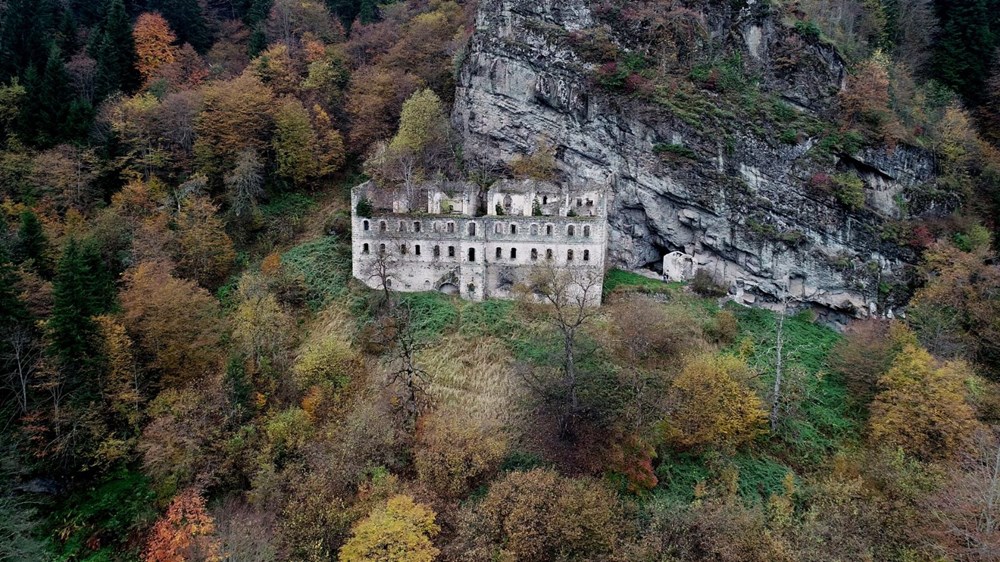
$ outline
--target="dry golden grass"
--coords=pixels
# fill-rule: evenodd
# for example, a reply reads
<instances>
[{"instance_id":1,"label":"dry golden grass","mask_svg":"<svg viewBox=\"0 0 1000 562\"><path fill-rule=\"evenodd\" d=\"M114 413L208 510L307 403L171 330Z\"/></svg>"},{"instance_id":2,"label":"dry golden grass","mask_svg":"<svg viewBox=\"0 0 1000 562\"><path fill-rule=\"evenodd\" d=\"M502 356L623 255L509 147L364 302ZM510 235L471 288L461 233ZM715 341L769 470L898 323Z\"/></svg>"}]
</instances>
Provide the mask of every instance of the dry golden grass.
<instances>
[{"instance_id":1,"label":"dry golden grass","mask_svg":"<svg viewBox=\"0 0 1000 562\"><path fill-rule=\"evenodd\" d=\"M421 351L418 358L421 366L430 374L432 382L429 392L439 413L459 412L484 422L496 422L507 425L521 419L524 393L522 382L514 372L509 350L502 342L494 338L453 335L443 339L437 344Z\"/></svg>"}]
</instances>

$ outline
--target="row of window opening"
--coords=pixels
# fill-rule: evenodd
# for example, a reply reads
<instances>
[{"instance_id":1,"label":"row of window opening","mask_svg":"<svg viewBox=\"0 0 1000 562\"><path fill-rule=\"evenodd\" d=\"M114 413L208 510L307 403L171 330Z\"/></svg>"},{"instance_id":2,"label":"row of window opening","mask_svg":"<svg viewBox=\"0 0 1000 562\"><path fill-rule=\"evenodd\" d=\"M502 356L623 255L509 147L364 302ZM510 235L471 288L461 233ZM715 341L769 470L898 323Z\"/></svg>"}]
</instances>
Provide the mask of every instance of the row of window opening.
<instances>
[{"instance_id":1,"label":"row of window opening","mask_svg":"<svg viewBox=\"0 0 1000 562\"><path fill-rule=\"evenodd\" d=\"M468 223L468 234L471 236L476 236L476 223ZM567 235L571 237L576 235L576 225L567 225ZM455 233L455 223L449 221L446 225L446 233ZM413 221L413 232L420 233L422 228L422 223L418 221ZM388 226L387 221L379 221L379 232L387 232ZM497 222L495 229L495 234L503 234L505 229L503 224ZM532 224L530 228L531 235L539 235L539 224ZM591 226L583 226L583 237L591 237ZM509 226L509 232L512 236L517 234L517 224L511 223ZM547 224L545 227L545 234L549 236L553 235L553 225ZM370 221L364 219L363 224L364 231L370 231L371 227ZM401 232L405 231L405 221L400 221L398 227L397 232Z\"/></svg>"},{"instance_id":2,"label":"row of window opening","mask_svg":"<svg viewBox=\"0 0 1000 562\"><path fill-rule=\"evenodd\" d=\"M476 252L474 248L468 249L468 261L472 262L476 262ZM539 260L539 250L533 248L530 252L531 261ZM454 246L447 246L447 256L450 258L455 258L456 254ZM503 249L498 247L495 252L495 260L502 260L504 255ZM509 252L509 260L516 260L518 255L516 248L511 248ZM550 260L554 259L554 253L552 249L545 249L545 259ZM433 257L437 258L441 257L441 246L434 246L433 251ZM407 244L400 244L400 255L407 255L409 250ZM364 243L362 249L363 255L369 255L371 251L370 244ZM571 249L567 251L567 261L573 261L575 258L575 251ZM419 256L423 255L421 245L414 245L414 255ZM590 262L590 250L584 250L582 259L586 262ZM388 250L385 243L379 245L379 251L382 255Z\"/></svg>"}]
</instances>

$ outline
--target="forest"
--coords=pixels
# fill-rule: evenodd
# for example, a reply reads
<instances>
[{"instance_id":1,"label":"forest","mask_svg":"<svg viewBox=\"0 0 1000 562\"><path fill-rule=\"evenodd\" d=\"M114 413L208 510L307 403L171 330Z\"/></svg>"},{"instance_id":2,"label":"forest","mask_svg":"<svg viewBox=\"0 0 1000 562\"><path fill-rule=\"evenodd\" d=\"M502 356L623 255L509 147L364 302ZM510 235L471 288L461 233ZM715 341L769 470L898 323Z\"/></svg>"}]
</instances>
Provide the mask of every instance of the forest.
<instances>
[{"instance_id":1,"label":"forest","mask_svg":"<svg viewBox=\"0 0 1000 562\"><path fill-rule=\"evenodd\" d=\"M558 174L549 146L495 169L467 162L448 118L476 19L476 0L0 0L0 561L717 561L1000 561L1000 13L999 0L590 0L596 27L567 38L593 66L593 86L622 97L665 100L672 111L706 111L680 103L696 99L721 107L752 85L740 58L717 53L705 41L706 13L763 4L801 41L833 46L849 66L836 121L802 124L780 136L816 134L819 150L853 152L864 146L915 146L934 155L937 180L927 197L948 213L886 223L885 234L915 256L904 315L856 320L836 331L806 307L748 308L719 300L726 293L704 276L682 285L612 268L604 278L601 308L573 306L557 273L540 271L533 292L549 298L470 302L439 294L372 290L351 277L351 188L371 178L389 184L436 177L488 184L499 177L547 179ZM852 211L865 205L863 187L848 177L816 175L809 186ZM601 26L635 29L635 45L614 44ZM683 147L665 145L665 160L684 161Z\"/></svg>"}]
</instances>

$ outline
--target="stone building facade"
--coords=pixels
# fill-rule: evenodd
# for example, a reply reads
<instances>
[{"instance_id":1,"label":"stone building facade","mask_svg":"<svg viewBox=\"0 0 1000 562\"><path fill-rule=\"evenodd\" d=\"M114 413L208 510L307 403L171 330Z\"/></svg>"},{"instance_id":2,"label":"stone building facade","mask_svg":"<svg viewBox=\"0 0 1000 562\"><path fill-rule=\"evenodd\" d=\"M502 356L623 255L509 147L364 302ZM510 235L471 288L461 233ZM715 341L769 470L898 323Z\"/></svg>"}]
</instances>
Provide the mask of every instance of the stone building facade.
<instances>
[{"instance_id":1,"label":"stone building facade","mask_svg":"<svg viewBox=\"0 0 1000 562\"><path fill-rule=\"evenodd\" d=\"M503 180L484 191L470 183L430 183L411 190L382 188L369 182L352 190L353 276L374 289L387 285L393 290L407 292L438 291L476 301L491 298L511 298L515 287L526 280L535 267L551 267L572 272L574 278L597 279L598 289L588 293L588 299L599 305L607 248L607 204L604 189L572 189L545 182Z\"/></svg>"}]
</instances>

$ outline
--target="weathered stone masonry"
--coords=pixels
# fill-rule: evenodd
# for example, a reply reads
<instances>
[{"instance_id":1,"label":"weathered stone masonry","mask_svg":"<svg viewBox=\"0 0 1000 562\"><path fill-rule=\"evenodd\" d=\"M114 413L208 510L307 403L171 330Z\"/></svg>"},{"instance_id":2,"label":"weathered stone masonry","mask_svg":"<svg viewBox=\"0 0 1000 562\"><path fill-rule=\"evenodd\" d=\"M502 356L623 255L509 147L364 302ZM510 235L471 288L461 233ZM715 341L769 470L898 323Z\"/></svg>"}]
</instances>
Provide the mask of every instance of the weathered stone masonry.
<instances>
[{"instance_id":1,"label":"weathered stone masonry","mask_svg":"<svg viewBox=\"0 0 1000 562\"><path fill-rule=\"evenodd\" d=\"M553 185L530 182L503 182L490 191L486 199L488 209L482 209L475 186L465 186L463 191L456 192L456 186L450 186L451 194L431 186L408 195L399 190L389 191L366 184L355 189L352 195L352 215L353 275L370 287L380 288L385 276L392 289L405 292L434 291L460 295L469 300L512 297L515 286L526 281L532 270L540 266L567 268L603 277L607 240L605 201L602 191L565 190ZM363 198L372 203L371 217L358 216L358 204ZM413 201L427 198L427 212L413 212Z\"/></svg>"}]
</instances>

